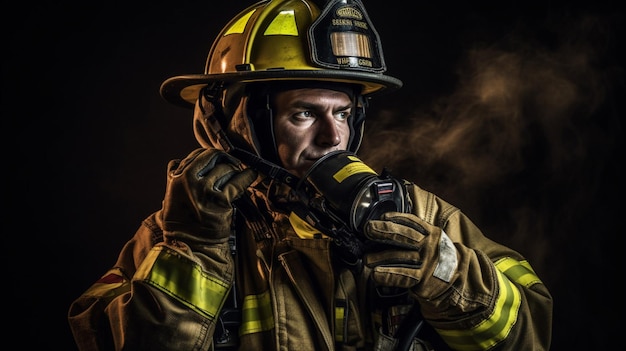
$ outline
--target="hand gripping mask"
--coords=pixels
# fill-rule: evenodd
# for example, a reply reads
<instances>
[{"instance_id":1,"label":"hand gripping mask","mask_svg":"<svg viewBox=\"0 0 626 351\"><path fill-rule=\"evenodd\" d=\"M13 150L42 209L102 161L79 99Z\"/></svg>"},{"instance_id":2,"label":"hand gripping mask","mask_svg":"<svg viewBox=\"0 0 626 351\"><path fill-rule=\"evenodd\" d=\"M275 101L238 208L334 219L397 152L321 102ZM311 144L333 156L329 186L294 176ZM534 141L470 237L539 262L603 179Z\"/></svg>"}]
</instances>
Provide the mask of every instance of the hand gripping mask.
<instances>
[{"instance_id":1,"label":"hand gripping mask","mask_svg":"<svg viewBox=\"0 0 626 351\"><path fill-rule=\"evenodd\" d=\"M368 220L380 218L385 212L408 212L410 207L402 182L390 176L386 170L380 175L364 163L353 153L346 151L335 151L328 154L316 161L299 183L296 189L302 201L306 206L294 211L298 217L312 227L332 236L337 244L345 249L348 260L354 261L361 257L364 249L363 242L363 227Z\"/></svg>"}]
</instances>

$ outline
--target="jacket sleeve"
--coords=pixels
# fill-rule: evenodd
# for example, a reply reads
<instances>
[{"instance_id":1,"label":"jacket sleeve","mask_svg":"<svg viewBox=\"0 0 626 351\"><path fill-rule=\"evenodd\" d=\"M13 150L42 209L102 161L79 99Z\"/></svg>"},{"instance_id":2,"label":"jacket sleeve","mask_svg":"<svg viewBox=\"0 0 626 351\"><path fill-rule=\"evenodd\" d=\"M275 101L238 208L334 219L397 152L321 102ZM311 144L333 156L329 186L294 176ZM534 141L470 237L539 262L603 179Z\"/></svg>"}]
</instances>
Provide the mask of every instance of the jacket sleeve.
<instances>
[{"instance_id":1,"label":"jacket sleeve","mask_svg":"<svg viewBox=\"0 0 626 351\"><path fill-rule=\"evenodd\" d=\"M550 348L552 328L552 298L550 293L537 275L528 261L520 254L514 250L488 239L467 216L443 200L413 184L409 184L408 189L413 205L413 212L426 221L441 228L452 241L457 250L458 260L458 268L452 279L444 290L436 296L418 297L423 316L435 329L446 343L454 350L546 350ZM430 277L420 284L443 284Z\"/></svg>"},{"instance_id":2,"label":"jacket sleeve","mask_svg":"<svg viewBox=\"0 0 626 351\"><path fill-rule=\"evenodd\" d=\"M233 278L233 263L228 243L195 247L193 251L183 243L165 244L163 239L160 210L144 220L132 239L127 242L119 254L116 264L71 304L68 315L69 324L79 350L210 350L216 319L231 287Z\"/></svg>"}]
</instances>

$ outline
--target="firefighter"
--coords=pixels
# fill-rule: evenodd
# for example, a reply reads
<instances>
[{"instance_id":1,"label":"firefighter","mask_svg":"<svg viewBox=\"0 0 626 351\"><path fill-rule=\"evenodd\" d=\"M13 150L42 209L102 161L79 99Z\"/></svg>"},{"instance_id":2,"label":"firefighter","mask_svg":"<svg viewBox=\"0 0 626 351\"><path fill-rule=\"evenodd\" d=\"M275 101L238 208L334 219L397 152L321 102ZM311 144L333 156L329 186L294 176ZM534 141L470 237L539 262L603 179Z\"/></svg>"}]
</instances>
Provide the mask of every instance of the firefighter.
<instances>
[{"instance_id":1,"label":"firefighter","mask_svg":"<svg viewBox=\"0 0 626 351\"><path fill-rule=\"evenodd\" d=\"M194 133L200 146L183 158L170 161L167 167L167 186L161 208L144 220L109 270L69 306L68 319L79 350L548 350L551 342L552 296L523 255L486 237L462 211L412 182L370 168L358 156L369 99L401 88L401 80L387 75L380 39L361 0L263 0L243 10L222 29L210 49L204 73L172 77L161 85L161 95L169 102L193 110Z\"/></svg>"}]
</instances>

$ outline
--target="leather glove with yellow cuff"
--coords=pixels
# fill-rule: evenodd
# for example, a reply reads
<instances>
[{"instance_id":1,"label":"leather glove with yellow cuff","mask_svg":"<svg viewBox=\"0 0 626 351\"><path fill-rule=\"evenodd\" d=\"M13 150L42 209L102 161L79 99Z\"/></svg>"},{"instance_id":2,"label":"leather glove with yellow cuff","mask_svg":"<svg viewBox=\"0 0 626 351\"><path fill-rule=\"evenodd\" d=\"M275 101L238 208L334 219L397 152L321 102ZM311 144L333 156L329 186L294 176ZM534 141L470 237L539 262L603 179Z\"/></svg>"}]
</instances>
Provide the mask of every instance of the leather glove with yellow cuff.
<instances>
[{"instance_id":1,"label":"leather glove with yellow cuff","mask_svg":"<svg viewBox=\"0 0 626 351\"><path fill-rule=\"evenodd\" d=\"M364 229L364 235L369 240L368 247L376 248L364 256L364 264L371 269L371 278L377 286L409 289L419 297L427 299L436 297L447 289L457 270L458 262L457 250L452 242L443 230L424 221L415 215L409 213L389 212L377 220L369 220Z\"/></svg>"}]
</instances>

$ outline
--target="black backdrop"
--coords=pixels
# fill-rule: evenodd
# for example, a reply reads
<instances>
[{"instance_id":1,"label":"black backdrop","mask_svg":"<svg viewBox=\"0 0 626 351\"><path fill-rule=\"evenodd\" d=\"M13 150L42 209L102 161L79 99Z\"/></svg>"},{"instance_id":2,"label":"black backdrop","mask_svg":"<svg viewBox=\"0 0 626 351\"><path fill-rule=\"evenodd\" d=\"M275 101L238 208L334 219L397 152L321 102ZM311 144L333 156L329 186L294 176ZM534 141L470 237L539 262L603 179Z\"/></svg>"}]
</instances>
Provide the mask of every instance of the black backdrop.
<instances>
[{"instance_id":1,"label":"black backdrop","mask_svg":"<svg viewBox=\"0 0 626 351\"><path fill-rule=\"evenodd\" d=\"M493 238L519 250L528 257L555 297L554 349L606 349L619 339L619 324L613 321L624 313L620 290L623 273L619 255L622 178L620 173L624 95L623 14L613 2L568 3L531 1L495 4L484 2L420 4L372 0L364 2L381 36L389 73L406 83L398 93L371 101L362 158L376 167L388 166L398 176L410 178L462 208ZM75 349L66 320L68 305L115 261L117 252L148 214L159 208L165 184L166 161L185 155L196 146L191 129L191 112L166 104L157 93L161 82L172 75L201 72L211 43L225 22L253 1L132 5L112 4L29 3L3 12L2 110L4 138L4 203L5 299L9 330L30 348Z\"/></svg>"}]
</instances>

